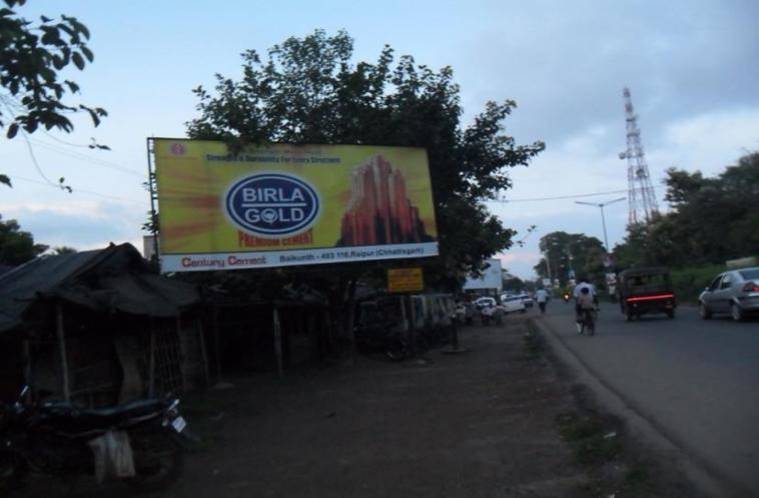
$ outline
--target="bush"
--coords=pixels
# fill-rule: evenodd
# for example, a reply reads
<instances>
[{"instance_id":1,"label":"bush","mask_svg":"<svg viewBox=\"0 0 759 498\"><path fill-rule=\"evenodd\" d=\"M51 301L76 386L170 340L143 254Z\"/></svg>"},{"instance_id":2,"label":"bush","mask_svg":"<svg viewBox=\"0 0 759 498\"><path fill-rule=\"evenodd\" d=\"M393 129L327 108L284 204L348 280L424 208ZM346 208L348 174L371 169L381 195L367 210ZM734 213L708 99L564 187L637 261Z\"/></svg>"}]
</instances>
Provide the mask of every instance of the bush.
<instances>
[{"instance_id":1,"label":"bush","mask_svg":"<svg viewBox=\"0 0 759 498\"><path fill-rule=\"evenodd\" d=\"M696 302L700 293L708 286L714 277L728 268L721 264L715 264L689 268L674 269L671 273L673 288L677 297L680 302Z\"/></svg>"}]
</instances>

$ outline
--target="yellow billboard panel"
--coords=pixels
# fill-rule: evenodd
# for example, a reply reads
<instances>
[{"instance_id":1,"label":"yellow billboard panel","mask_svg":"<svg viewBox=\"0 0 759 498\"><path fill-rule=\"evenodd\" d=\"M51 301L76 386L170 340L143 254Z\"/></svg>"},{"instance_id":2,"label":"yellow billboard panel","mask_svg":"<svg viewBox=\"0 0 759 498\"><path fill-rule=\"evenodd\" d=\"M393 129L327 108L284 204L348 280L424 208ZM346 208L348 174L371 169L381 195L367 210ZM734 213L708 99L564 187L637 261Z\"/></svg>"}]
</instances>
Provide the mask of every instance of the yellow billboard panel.
<instances>
[{"instance_id":1,"label":"yellow billboard panel","mask_svg":"<svg viewBox=\"0 0 759 498\"><path fill-rule=\"evenodd\" d=\"M179 139L153 139L159 210L161 266L164 272L254 268L432 256L438 254L437 235L426 151L420 148L344 145L296 145L276 144L249 148L232 155L223 142Z\"/></svg>"}]
</instances>

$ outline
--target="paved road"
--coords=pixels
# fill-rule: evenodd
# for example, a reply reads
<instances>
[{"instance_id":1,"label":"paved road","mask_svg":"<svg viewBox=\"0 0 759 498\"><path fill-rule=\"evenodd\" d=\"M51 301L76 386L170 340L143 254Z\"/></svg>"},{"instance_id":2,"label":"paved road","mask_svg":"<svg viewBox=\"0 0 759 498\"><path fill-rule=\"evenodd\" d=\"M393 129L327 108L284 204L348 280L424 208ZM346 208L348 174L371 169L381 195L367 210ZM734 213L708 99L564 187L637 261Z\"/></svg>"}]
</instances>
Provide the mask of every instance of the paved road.
<instances>
[{"instance_id":1,"label":"paved road","mask_svg":"<svg viewBox=\"0 0 759 498\"><path fill-rule=\"evenodd\" d=\"M625 399L636 411L656 424L673 440L703 460L725 477L759 496L759 321L737 323L719 317L706 322L700 319L695 308L681 307L675 320L653 317L627 323L614 305L605 305L600 314L597 333L595 337L578 336L572 322L572 305L553 300L542 320L596 375Z\"/></svg>"}]
</instances>

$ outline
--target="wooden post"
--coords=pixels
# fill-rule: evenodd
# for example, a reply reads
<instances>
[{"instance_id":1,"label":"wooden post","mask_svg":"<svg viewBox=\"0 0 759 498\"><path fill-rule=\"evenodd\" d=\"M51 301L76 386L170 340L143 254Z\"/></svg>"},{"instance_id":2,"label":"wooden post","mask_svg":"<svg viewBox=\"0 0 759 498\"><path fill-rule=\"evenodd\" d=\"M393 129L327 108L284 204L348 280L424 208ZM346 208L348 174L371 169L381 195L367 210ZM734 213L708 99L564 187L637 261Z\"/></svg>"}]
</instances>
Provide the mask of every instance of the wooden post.
<instances>
[{"instance_id":1,"label":"wooden post","mask_svg":"<svg viewBox=\"0 0 759 498\"><path fill-rule=\"evenodd\" d=\"M215 362L217 378L217 381L221 381L222 372L221 367L220 335L218 320L218 306L213 305L213 317L214 339L214 346Z\"/></svg>"},{"instance_id":2,"label":"wooden post","mask_svg":"<svg viewBox=\"0 0 759 498\"><path fill-rule=\"evenodd\" d=\"M148 387L148 397L155 397L155 381L156 359L156 339L155 334L154 317L149 317L149 331L150 335L149 342L149 369L148 376L149 374Z\"/></svg>"},{"instance_id":3,"label":"wooden post","mask_svg":"<svg viewBox=\"0 0 759 498\"><path fill-rule=\"evenodd\" d=\"M184 351L184 343L182 339L182 332L181 311L176 318L176 325L178 345L178 356L179 368L181 379L182 392L187 392L187 378L185 366L185 359L187 356Z\"/></svg>"},{"instance_id":4,"label":"wooden post","mask_svg":"<svg viewBox=\"0 0 759 498\"><path fill-rule=\"evenodd\" d=\"M283 375L283 362L282 339L281 327L278 307L274 306L273 311L273 325L274 343L274 347L277 363L278 373L281 378Z\"/></svg>"},{"instance_id":5,"label":"wooden post","mask_svg":"<svg viewBox=\"0 0 759 498\"><path fill-rule=\"evenodd\" d=\"M31 349L30 342L28 338L24 338L22 344L22 352L24 365L23 370L24 383L27 385L31 385L32 383L31 374L32 376L32 364Z\"/></svg>"},{"instance_id":6,"label":"wooden post","mask_svg":"<svg viewBox=\"0 0 759 498\"><path fill-rule=\"evenodd\" d=\"M203 325L202 320L198 320L198 330L200 347L201 359L205 383L206 387L210 385L210 376L206 346L205 339L204 329Z\"/></svg>"},{"instance_id":7,"label":"wooden post","mask_svg":"<svg viewBox=\"0 0 759 498\"><path fill-rule=\"evenodd\" d=\"M56 302L56 329L59 346L62 372L62 385L64 398L66 401L70 401L70 393L69 372L63 320L63 314L61 302Z\"/></svg>"},{"instance_id":8,"label":"wooden post","mask_svg":"<svg viewBox=\"0 0 759 498\"><path fill-rule=\"evenodd\" d=\"M409 327L408 330L408 342L409 352L412 357L416 356L416 348L415 317L413 299L411 295L404 296L405 305L408 306Z\"/></svg>"}]
</instances>

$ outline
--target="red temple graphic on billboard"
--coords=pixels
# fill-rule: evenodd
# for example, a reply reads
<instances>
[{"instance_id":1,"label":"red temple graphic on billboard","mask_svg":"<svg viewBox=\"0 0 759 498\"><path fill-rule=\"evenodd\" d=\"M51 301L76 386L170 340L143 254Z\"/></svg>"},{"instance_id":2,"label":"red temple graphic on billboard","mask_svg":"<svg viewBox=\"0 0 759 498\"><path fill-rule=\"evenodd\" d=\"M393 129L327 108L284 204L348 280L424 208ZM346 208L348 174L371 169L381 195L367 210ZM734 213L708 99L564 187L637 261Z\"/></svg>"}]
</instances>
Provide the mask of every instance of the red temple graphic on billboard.
<instances>
[{"instance_id":1,"label":"red temple graphic on billboard","mask_svg":"<svg viewBox=\"0 0 759 498\"><path fill-rule=\"evenodd\" d=\"M420 220L418 208L412 205L407 196L406 183L402 173L396 169L381 155L376 155L365 164L354 169L351 180L350 195L346 211L342 218L341 235L338 246L348 246L428 242L434 239L426 233L424 223Z\"/></svg>"}]
</instances>

